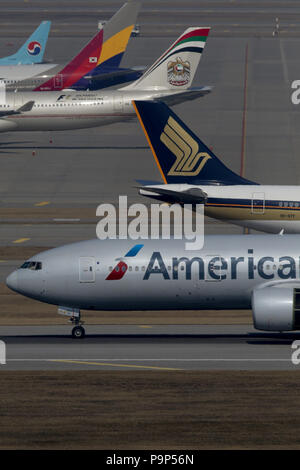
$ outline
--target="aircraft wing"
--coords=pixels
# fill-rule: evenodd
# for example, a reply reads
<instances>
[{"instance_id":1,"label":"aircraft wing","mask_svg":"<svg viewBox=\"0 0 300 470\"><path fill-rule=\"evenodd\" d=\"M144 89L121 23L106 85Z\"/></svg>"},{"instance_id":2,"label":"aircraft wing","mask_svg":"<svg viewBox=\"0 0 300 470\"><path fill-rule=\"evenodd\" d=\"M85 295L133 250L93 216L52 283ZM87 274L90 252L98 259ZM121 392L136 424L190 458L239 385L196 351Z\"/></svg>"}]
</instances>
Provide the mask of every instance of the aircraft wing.
<instances>
[{"instance_id":1,"label":"aircraft wing","mask_svg":"<svg viewBox=\"0 0 300 470\"><path fill-rule=\"evenodd\" d=\"M24 112L32 111L31 110L35 102L33 101L29 101L16 110L0 110L0 117L4 117L6 116L18 114L22 114Z\"/></svg>"},{"instance_id":2,"label":"aircraft wing","mask_svg":"<svg viewBox=\"0 0 300 470\"><path fill-rule=\"evenodd\" d=\"M138 187L139 194L153 198L163 200L164 202L188 204L205 204L207 198L207 194L199 188L192 188L185 191L177 191L168 189L160 188L153 186L153 188L149 187Z\"/></svg>"},{"instance_id":3,"label":"aircraft wing","mask_svg":"<svg viewBox=\"0 0 300 470\"><path fill-rule=\"evenodd\" d=\"M167 95L155 98L156 100L158 99L163 102L170 106L182 103L189 100L193 100L198 98L204 96L212 91L212 87L208 86L203 86L201 87L194 87L172 95Z\"/></svg>"}]
</instances>

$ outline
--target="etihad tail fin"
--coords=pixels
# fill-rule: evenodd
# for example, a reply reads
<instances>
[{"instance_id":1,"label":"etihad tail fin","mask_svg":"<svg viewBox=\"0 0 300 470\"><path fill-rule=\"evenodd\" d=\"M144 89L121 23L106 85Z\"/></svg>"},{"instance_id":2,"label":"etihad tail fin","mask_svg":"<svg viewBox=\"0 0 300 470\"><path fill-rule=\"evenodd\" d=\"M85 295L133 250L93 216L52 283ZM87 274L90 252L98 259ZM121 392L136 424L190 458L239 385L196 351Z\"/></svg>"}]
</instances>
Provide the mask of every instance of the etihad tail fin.
<instances>
[{"instance_id":1,"label":"etihad tail fin","mask_svg":"<svg viewBox=\"0 0 300 470\"><path fill-rule=\"evenodd\" d=\"M109 73L118 69L122 58L127 46L141 4L139 0L130 0L118 11L76 56L51 79L38 87L34 91L56 91L68 88L80 89L81 85L80 80L84 81L87 75L90 79L103 73Z\"/></svg>"},{"instance_id":2,"label":"etihad tail fin","mask_svg":"<svg viewBox=\"0 0 300 470\"><path fill-rule=\"evenodd\" d=\"M203 52L210 29L209 27L191 27L186 30L142 76L139 80L121 89L126 90L132 89L137 90L181 90L188 89L192 83Z\"/></svg>"},{"instance_id":3,"label":"etihad tail fin","mask_svg":"<svg viewBox=\"0 0 300 470\"><path fill-rule=\"evenodd\" d=\"M25 42L18 51L14 54L8 57L0 58L0 65L26 65L38 63L42 62L46 46L51 25L51 21L43 21Z\"/></svg>"},{"instance_id":4,"label":"etihad tail fin","mask_svg":"<svg viewBox=\"0 0 300 470\"><path fill-rule=\"evenodd\" d=\"M155 159L163 180L165 184L194 184L213 185L217 184L226 185L235 185L256 184L240 176L227 168L205 144L182 122L174 112L170 110L166 104L156 101L132 101L139 120Z\"/></svg>"}]
</instances>

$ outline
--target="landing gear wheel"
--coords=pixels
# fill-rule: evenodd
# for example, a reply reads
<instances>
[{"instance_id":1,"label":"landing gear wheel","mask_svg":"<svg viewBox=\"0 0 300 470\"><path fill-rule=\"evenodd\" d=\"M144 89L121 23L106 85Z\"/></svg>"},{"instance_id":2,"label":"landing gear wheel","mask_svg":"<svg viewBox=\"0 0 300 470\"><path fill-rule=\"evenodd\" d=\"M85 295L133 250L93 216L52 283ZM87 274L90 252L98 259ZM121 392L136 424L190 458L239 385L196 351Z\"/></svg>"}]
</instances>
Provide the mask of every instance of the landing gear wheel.
<instances>
[{"instance_id":1,"label":"landing gear wheel","mask_svg":"<svg viewBox=\"0 0 300 470\"><path fill-rule=\"evenodd\" d=\"M75 326L72 330L72 337L76 339L80 339L84 338L85 334L85 329L81 326Z\"/></svg>"}]
</instances>

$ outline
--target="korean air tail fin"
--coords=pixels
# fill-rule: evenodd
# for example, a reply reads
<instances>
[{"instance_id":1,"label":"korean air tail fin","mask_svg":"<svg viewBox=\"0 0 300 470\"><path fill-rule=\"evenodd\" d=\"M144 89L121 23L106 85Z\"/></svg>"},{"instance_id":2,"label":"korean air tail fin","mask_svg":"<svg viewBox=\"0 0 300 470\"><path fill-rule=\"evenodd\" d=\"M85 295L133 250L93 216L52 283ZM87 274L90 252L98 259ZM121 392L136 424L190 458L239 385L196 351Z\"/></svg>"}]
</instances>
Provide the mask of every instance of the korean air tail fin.
<instances>
[{"instance_id":1,"label":"korean air tail fin","mask_svg":"<svg viewBox=\"0 0 300 470\"><path fill-rule=\"evenodd\" d=\"M136 111L139 120L155 159L163 180L165 184L175 184L232 185L256 184L240 176L227 168L205 144L191 131L165 103L157 101L133 101L133 105Z\"/></svg>"},{"instance_id":2,"label":"korean air tail fin","mask_svg":"<svg viewBox=\"0 0 300 470\"><path fill-rule=\"evenodd\" d=\"M98 76L102 73L109 73L118 70L121 60L125 51L141 5L140 0L129 0L95 35L85 47L51 79L39 86L33 91L47 91L60 90L70 88L80 89L80 80L84 80L86 76L93 79L93 76Z\"/></svg>"},{"instance_id":3,"label":"korean air tail fin","mask_svg":"<svg viewBox=\"0 0 300 470\"><path fill-rule=\"evenodd\" d=\"M16 53L10 56L0 59L0 65L27 65L37 63L41 63L43 60L45 50L51 25L51 21L43 21Z\"/></svg>"},{"instance_id":4,"label":"korean air tail fin","mask_svg":"<svg viewBox=\"0 0 300 470\"><path fill-rule=\"evenodd\" d=\"M192 83L203 52L210 29L209 27L191 27L186 30L142 76L137 81L121 89L124 90L174 90L178 91L188 89Z\"/></svg>"}]
</instances>

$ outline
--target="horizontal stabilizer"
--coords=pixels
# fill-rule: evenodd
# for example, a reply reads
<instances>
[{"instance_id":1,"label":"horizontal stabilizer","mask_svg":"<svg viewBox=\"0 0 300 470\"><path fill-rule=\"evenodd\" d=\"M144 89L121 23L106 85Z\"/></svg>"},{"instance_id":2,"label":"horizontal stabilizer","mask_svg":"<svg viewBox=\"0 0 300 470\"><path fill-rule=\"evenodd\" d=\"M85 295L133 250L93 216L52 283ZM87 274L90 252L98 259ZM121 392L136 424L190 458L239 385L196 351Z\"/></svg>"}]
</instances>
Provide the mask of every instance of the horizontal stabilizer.
<instances>
[{"instance_id":1,"label":"horizontal stabilizer","mask_svg":"<svg viewBox=\"0 0 300 470\"><path fill-rule=\"evenodd\" d=\"M11 115L21 114L24 112L32 111L31 110L35 102L33 101L29 101L16 110L0 110L0 117L3 117Z\"/></svg>"},{"instance_id":2,"label":"horizontal stabilizer","mask_svg":"<svg viewBox=\"0 0 300 470\"><path fill-rule=\"evenodd\" d=\"M207 198L207 194L199 188L192 188L185 191L176 191L162 188L158 188L154 186L153 188L149 187L139 187L139 194L157 199L157 198L171 203L178 202L184 204L204 204Z\"/></svg>"},{"instance_id":3,"label":"horizontal stabilizer","mask_svg":"<svg viewBox=\"0 0 300 470\"><path fill-rule=\"evenodd\" d=\"M106 68L104 67L98 71L102 73L97 74L93 74L83 77L90 80L89 90L96 90L117 85L121 83L130 82L136 80L141 76L143 72L135 69L117 68L108 67Z\"/></svg>"},{"instance_id":4,"label":"horizontal stabilizer","mask_svg":"<svg viewBox=\"0 0 300 470\"><path fill-rule=\"evenodd\" d=\"M125 77L128 75L137 76L141 76L143 72L135 69L133 67L132 69L128 68L120 68L116 69L110 68L106 68L108 69L104 69L104 72L100 74L96 75L95 74L88 76L84 77L95 81L99 80L103 80L103 75L105 75L104 79L108 79L112 77L121 77L119 78Z\"/></svg>"},{"instance_id":5,"label":"horizontal stabilizer","mask_svg":"<svg viewBox=\"0 0 300 470\"><path fill-rule=\"evenodd\" d=\"M160 185L161 183L160 181L144 180L134 180L138 183L143 186L152 185Z\"/></svg>"},{"instance_id":6,"label":"horizontal stabilizer","mask_svg":"<svg viewBox=\"0 0 300 470\"><path fill-rule=\"evenodd\" d=\"M159 100L162 101L169 106L171 106L182 103L182 102L194 100L198 98L206 95L212 91L212 87L208 86L202 86L204 87L192 88L172 95L168 95L160 97Z\"/></svg>"},{"instance_id":7,"label":"horizontal stabilizer","mask_svg":"<svg viewBox=\"0 0 300 470\"><path fill-rule=\"evenodd\" d=\"M24 105L19 108L18 109L16 112L21 113L31 111L34 105L35 101L28 101L28 102L24 104Z\"/></svg>"}]
</instances>

